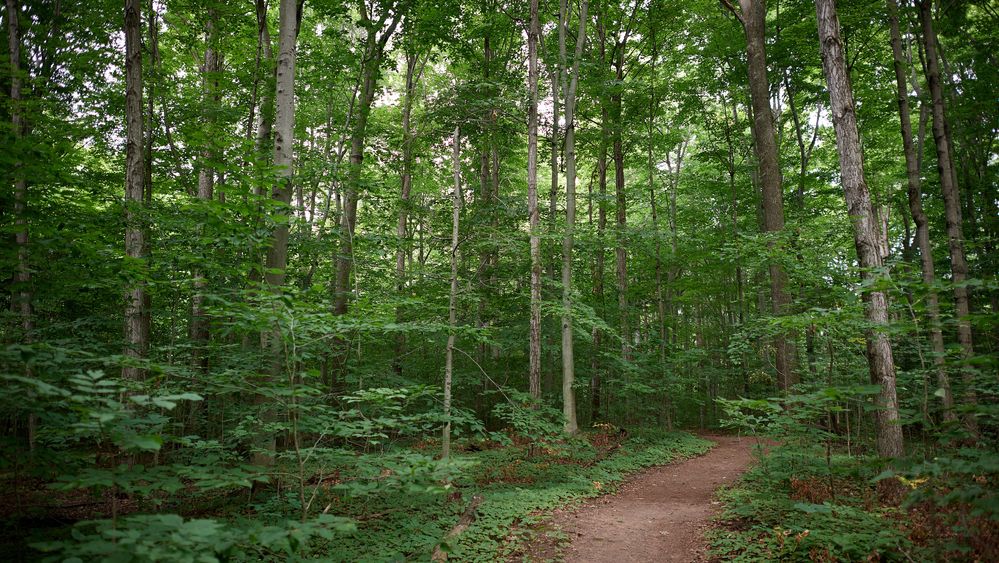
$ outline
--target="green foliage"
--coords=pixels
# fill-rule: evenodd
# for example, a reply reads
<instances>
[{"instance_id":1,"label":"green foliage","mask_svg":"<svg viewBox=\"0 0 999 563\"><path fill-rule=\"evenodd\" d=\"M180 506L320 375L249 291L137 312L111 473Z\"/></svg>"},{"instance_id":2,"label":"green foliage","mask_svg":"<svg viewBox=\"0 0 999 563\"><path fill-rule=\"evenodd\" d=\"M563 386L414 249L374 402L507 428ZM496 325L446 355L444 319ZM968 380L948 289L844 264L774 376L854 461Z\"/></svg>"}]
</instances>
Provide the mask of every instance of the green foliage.
<instances>
[{"instance_id":1,"label":"green foliage","mask_svg":"<svg viewBox=\"0 0 999 563\"><path fill-rule=\"evenodd\" d=\"M758 437L758 462L735 487L721 493L725 508L722 526L712 533L712 549L717 556L736 561L775 560L789 561L854 560L874 557L895 561L940 559L967 552L998 518L994 483L999 473L999 454L982 442L979 447L946 448L927 458L919 449L910 458L894 460L894 469L882 470L883 461L872 455L857 454L868 450L864 436L852 437L844 424L849 413L873 408L867 401L879 391L874 385L815 389L781 399L757 400L720 400L727 415L726 425ZM902 503L881 503L875 486L883 479L899 480L906 495ZM980 553L990 553L989 547L976 546ZM950 431L945 429L942 435L946 440Z\"/></svg>"},{"instance_id":2,"label":"green foliage","mask_svg":"<svg viewBox=\"0 0 999 563\"><path fill-rule=\"evenodd\" d=\"M347 500L346 509L359 515L358 533L337 539L328 556L337 561L377 561L426 558L456 522L473 495L482 495L484 499L471 526L447 547L451 557L464 561L494 561L497 557L512 554L518 548L508 538L524 536L532 523L541 520L544 512L590 497L611 492L626 475L648 466L672 462L702 453L710 447L711 443L685 433L669 433L657 430L636 429L619 450L600 460L594 460L595 449L584 438L568 440L560 451L525 458L526 446L501 447L474 453L455 453L454 458L468 467L455 476L448 489L450 500L439 496L409 495L388 491L364 499L363 506Z\"/></svg>"},{"instance_id":3,"label":"green foliage","mask_svg":"<svg viewBox=\"0 0 999 563\"><path fill-rule=\"evenodd\" d=\"M952 538L933 555L973 552L983 560L999 559L973 542L996 516L997 342L999 160L995 155L998 25L992 8L981 2L953 2L933 14L945 60L947 116L961 202L961 237L950 235L935 151L914 6L900 8L914 124L924 115L919 174L931 248L921 257L911 216L883 4L840 2L869 186L891 256L861 282L815 35L814 6L807 2L769 3L765 38L784 197L784 230L762 233L742 27L717 1L591 2L576 103L575 147L568 146L562 107L555 3L541 3L539 232L528 233L527 104L523 25L528 3L439 1L298 2L292 136L275 136L278 48L279 2L223 2L140 2L143 140L127 144L120 3L20 0L7 4L20 15L0 56L0 270L0 486L5 491L0 559L22 558L33 542L54 558L174 560L330 558L380 560L426 557L459 516L470 493L486 493L479 521L447 550L470 561L506 556L509 528L527 529L532 514L607 489L629 470L703 450L696 438L633 429L727 426L756 435L770 449L737 497L753 527L745 556L865 558L870 552L923 554L890 529L874 534L874 521L902 513L865 504L878 475L910 490L905 510L940 512L934 533ZM885 329L896 365L899 414L909 455L891 468L874 457L865 332ZM558 338L564 306L558 257L570 227L576 241L569 265L578 420L627 426L632 437L608 458L606 445L564 436ZM542 239L541 398L528 397L531 233ZM449 322L453 126L460 125L456 328ZM774 339L783 334L795 349L800 388L775 400ZM126 349L122 329L128 295L141 283L147 345ZM124 201L126 152L139 147L146 166L142 201ZM577 153L577 218L566 224L564 164L570 147ZM888 327L874 327L864 319L864 294L876 288L889 297ZM289 204L275 199L277 143L293 153ZM447 336L455 337L451 414L440 408ZM791 301L776 315L770 289L772 266L781 266ZM965 244L969 278L956 284L948 253L958 238ZM125 256L126 211L146 240L141 257ZM435 458L447 423L459 451L447 462ZM566 51L574 53L579 6L571 2ZM954 290L969 290L971 315L958 319ZM957 421L943 411L944 375L950 383ZM973 350L957 338L963 322L971 325ZM922 257L935 266L935 280L923 282ZM946 348L935 353L930 336L939 327ZM799 483L825 487L822 495L804 495ZM217 72L204 62L211 48L222 62ZM21 47L20 60L8 60L10 41Z\"/></svg>"},{"instance_id":4,"label":"green foliage","mask_svg":"<svg viewBox=\"0 0 999 563\"><path fill-rule=\"evenodd\" d=\"M78 524L72 529L72 541L40 542L32 546L44 552L61 554L46 560L72 562L89 560L134 562L163 561L175 563L204 563L235 560L252 560L262 558L291 560L308 559L307 546L315 539L332 540L336 535L354 530L354 524L347 519L326 515L304 522L288 521L280 525L264 525L258 522L246 521L229 524L210 519L185 519L173 513L127 517L118 521L102 520Z\"/></svg>"}]
</instances>

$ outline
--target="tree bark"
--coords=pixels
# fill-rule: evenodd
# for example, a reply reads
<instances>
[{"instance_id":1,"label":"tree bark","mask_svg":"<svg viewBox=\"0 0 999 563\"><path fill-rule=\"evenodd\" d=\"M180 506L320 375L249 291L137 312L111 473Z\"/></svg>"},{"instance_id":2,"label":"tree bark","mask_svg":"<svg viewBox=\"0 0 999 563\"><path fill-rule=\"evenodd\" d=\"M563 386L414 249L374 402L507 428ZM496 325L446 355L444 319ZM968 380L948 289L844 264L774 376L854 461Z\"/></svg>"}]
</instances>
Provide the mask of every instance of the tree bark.
<instances>
[{"instance_id":1,"label":"tree bark","mask_svg":"<svg viewBox=\"0 0 999 563\"><path fill-rule=\"evenodd\" d=\"M575 393L573 387L575 376L573 336L572 262L576 207L576 182L575 127L574 122L580 63L586 39L585 31L587 18L588 0L581 0L578 17L578 29L571 71L568 67L566 40L569 22L569 11L566 0L560 0L559 45L560 69L565 111L566 216L566 226L563 241L562 274L562 375L563 413L565 420L564 429L567 434L578 433Z\"/></svg>"},{"instance_id":2,"label":"tree bark","mask_svg":"<svg viewBox=\"0 0 999 563\"><path fill-rule=\"evenodd\" d=\"M217 12L213 9L209 9L209 20L206 25L206 42L202 70L202 118L207 131L204 136L206 145L202 151L202 160L198 178L197 198L205 204L213 199L215 180L215 172L212 162L215 158L212 139L214 134L214 128L219 81L220 60L217 51ZM193 278L192 314L189 331L192 342L192 368L202 372L208 372L208 360L206 348L209 338L208 320L204 308L204 293L208 284L201 269L196 265L192 272ZM198 224L198 239L202 238L203 225Z\"/></svg>"},{"instance_id":3,"label":"tree bark","mask_svg":"<svg viewBox=\"0 0 999 563\"><path fill-rule=\"evenodd\" d=\"M24 164L18 157L13 164L14 190L15 241L17 248L17 268L14 275L15 288L12 309L20 316L22 332L22 342L29 343L34 327L32 305L31 274L29 256L29 224L27 216L28 206L28 182L22 170ZM27 131L27 123L23 112L21 54L19 18L20 6L16 0L6 0L7 29L8 33L8 54L10 62L10 98L11 128L15 142L21 142ZM21 155L22 146L17 146L14 154Z\"/></svg>"},{"instance_id":4,"label":"tree bark","mask_svg":"<svg viewBox=\"0 0 999 563\"><path fill-rule=\"evenodd\" d=\"M368 119L375 94L385 47L401 20L401 6L396 6L396 11L383 13L377 22L372 22L366 11L362 9L362 20L359 25L368 29L362 64L362 77L357 115L352 132L350 148L349 166L341 222L341 239L336 264L333 313L338 316L347 314L350 291L350 281L353 265L353 239L356 227L357 211ZM340 360L342 371L345 355Z\"/></svg>"},{"instance_id":5,"label":"tree bark","mask_svg":"<svg viewBox=\"0 0 999 563\"><path fill-rule=\"evenodd\" d=\"M945 214L958 332L958 339L961 346L963 359L967 362L974 354L973 336L969 318L970 312L969 291L965 284L968 274L968 266L965 254L960 194L956 179L952 149L946 127L946 110L936 47L937 39L932 20L932 7L929 0L918 0L926 58L925 73L932 100L932 129L936 148L938 169L944 202ZM963 369L964 401L969 406L977 403L973 370L967 368ZM977 434L977 423L973 412L969 412L964 421L966 426L973 434Z\"/></svg>"},{"instance_id":6,"label":"tree bark","mask_svg":"<svg viewBox=\"0 0 999 563\"><path fill-rule=\"evenodd\" d=\"M273 53L272 42L267 21L267 6L265 0L256 0L255 6L258 29L258 47L262 61L262 66L267 70L265 84L260 99L259 119L255 136L255 147L257 158L264 159L266 151L271 141L275 116L274 105L274 87L273 82L275 75L271 68L273 61ZM256 195L263 196L265 183L262 175L258 179Z\"/></svg>"},{"instance_id":7,"label":"tree bark","mask_svg":"<svg viewBox=\"0 0 999 563\"><path fill-rule=\"evenodd\" d=\"M541 397L540 379L541 371L541 302L542 266L539 230L540 226L537 178L538 134L538 55L537 51L540 29L538 10L538 0L529 0L530 19L528 33L528 87L529 95L528 118L528 169L527 173L528 193L528 206L530 237L530 325L529 348L529 388L531 396L538 401Z\"/></svg>"},{"instance_id":8,"label":"tree bark","mask_svg":"<svg viewBox=\"0 0 999 563\"><path fill-rule=\"evenodd\" d=\"M400 193L400 205L396 232L397 238L396 261L396 288L399 298L403 297L406 283L407 227L412 183L413 145L414 138L411 120L413 104L417 86L423 69L420 54L409 48L405 55L406 68L404 97L402 103L402 127L403 131L402 150L402 169ZM402 357L405 353L406 343L405 334L399 334L396 339L395 357L393 361L394 372L402 375ZM396 322L403 322L403 311L401 306L396 306Z\"/></svg>"},{"instance_id":9,"label":"tree bark","mask_svg":"<svg viewBox=\"0 0 999 563\"><path fill-rule=\"evenodd\" d=\"M445 420L442 439L442 459L448 459L450 452L450 437L451 425L450 418L452 396L453 356L455 341L458 282L458 257L460 211L462 202L461 181L460 150L460 128L456 126L454 131L453 146L453 174L454 184L452 230L450 260L449 328L446 351L443 407Z\"/></svg>"},{"instance_id":10,"label":"tree bark","mask_svg":"<svg viewBox=\"0 0 999 563\"><path fill-rule=\"evenodd\" d=\"M863 280L872 280L883 265L879 245L879 231L864 173L861 146L855 111L855 105L834 0L816 0L819 38L825 75L829 90L831 108L840 165L841 180L849 214L853 222L855 245ZM881 389L877 398L878 409L875 415L877 449L880 456L887 458L900 458L903 453L903 440L899 418L895 381L895 369L890 340L885 332L888 324L888 306L886 294L882 291L866 291L863 297L865 304L865 317L872 326L866 334L870 379Z\"/></svg>"},{"instance_id":11,"label":"tree bark","mask_svg":"<svg viewBox=\"0 0 999 563\"><path fill-rule=\"evenodd\" d=\"M604 276L605 262L605 234L607 218L606 200L607 190L607 165L608 147L610 135L608 130L609 118L606 100L602 95L600 103L601 115L600 141L597 158L598 194L597 245L593 271L593 290L596 307L600 316L605 314ZM600 355L602 348L602 332L596 325L592 331L593 347L590 388L591 398L591 417L594 421L600 418L602 388ZM601 10L597 18L597 32L599 40L599 55L602 68L606 61L606 31L604 21L605 14Z\"/></svg>"},{"instance_id":12,"label":"tree bark","mask_svg":"<svg viewBox=\"0 0 999 563\"><path fill-rule=\"evenodd\" d=\"M896 80L896 95L899 112L901 133L907 173L907 191L909 210L916 228L915 237L920 254L922 280L926 287L926 307L929 320L929 329L931 346L938 385L944 392L942 399L943 419L949 421L956 418L953 412L953 400L948 377L944 363L945 350L940 321L938 296L934 287L935 280L934 263L930 241L928 219L922 207L921 198L921 184L919 160L914 146L908 95L906 68L898 17L898 6L896 0L886 0L889 19L891 44L893 55L893 64Z\"/></svg>"},{"instance_id":13,"label":"tree bark","mask_svg":"<svg viewBox=\"0 0 999 563\"><path fill-rule=\"evenodd\" d=\"M270 197L281 205L280 214L292 213L288 208L291 201L294 170L294 124L295 118L294 87L296 56L296 27L297 11L296 0L280 0L278 51L276 72L274 142L274 165L276 169L276 176ZM264 280L271 293L280 293L285 283L288 254L289 220L283 220L275 230L266 254ZM285 354L283 348L283 336L280 328L276 327L270 337L270 351L273 361L272 372L276 376L283 364ZM274 462L272 454L276 449L275 435L271 434L261 437L263 453L255 455L255 462L260 465L270 465ZM259 395L256 400L261 403L266 399Z\"/></svg>"},{"instance_id":14,"label":"tree bark","mask_svg":"<svg viewBox=\"0 0 999 563\"><path fill-rule=\"evenodd\" d=\"M148 355L148 332L144 327L146 300L146 285L145 280L146 262L143 225L144 191L143 119L142 92L141 7L138 0L125 0L124 20L125 42L126 129L125 252L128 261L134 264L134 278L128 282L125 310L125 354L131 364L123 367L122 378L136 380L144 377L144 371L136 364Z\"/></svg>"},{"instance_id":15,"label":"tree bark","mask_svg":"<svg viewBox=\"0 0 999 563\"><path fill-rule=\"evenodd\" d=\"M277 176L271 195L274 200L285 206L290 205L292 193L292 180L294 172L294 157L293 153L295 112L294 95L294 86L296 55L296 0L280 0L279 48L276 71L274 144L273 160ZM285 285L289 228L285 220L275 230L271 244L267 251L265 281L273 289L277 289ZM287 213L288 209L282 209L279 213Z\"/></svg>"},{"instance_id":16,"label":"tree bark","mask_svg":"<svg viewBox=\"0 0 999 563\"><path fill-rule=\"evenodd\" d=\"M17 249L17 266L14 275L14 285L11 302L11 311L19 315L21 327L21 343L32 344L34 328L33 298L30 261L28 206L28 182L22 170L24 164L19 158L14 161L12 168L14 179L14 203L15 241ZM23 112L21 56L19 16L20 6L16 0L6 0L6 8L8 39L8 52L10 68L10 97L11 129L16 144L15 154L20 155L22 150L21 142L28 132L27 121ZM31 412L27 419L27 439L29 450L34 451L36 437L37 415ZM33 378L33 369L26 363L23 374L29 378Z\"/></svg>"},{"instance_id":17,"label":"tree bark","mask_svg":"<svg viewBox=\"0 0 999 563\"><path fill-rule=\"evenodd\" d=\"M454 129L454 151L452 155L452 166L454 170L454 207L451 222L451 292L448 297L447 320L448 324L447 347L446 355L444 359L444 422L443 451L441 455L446 460L451 453L451 379L454 367L454 347L455 331L457 327L458 301L458 222L461 218L461 130L457 125Z\"/></svg>"},{"instance_id":18,"label":"tree bark","mask_svg":"<svg viewBox=\"0 0 999 563\"><path fill-rule=\"evenodd\" d=\"M739 0L741 11L736 11L733 5L725 1L726 5L738 18L742 24L746 40L749 86L753 117L751 124L762 192L764 231L768 233L780 233L784 228L783 192L773 115L770 105L770 88L767 71L765 26L766 22L766 0ZM785 394L795 381L794 370L794 346L786 334L780 333L774 337L778 386ZM772 256L769 261L770 291L774 316L784 315L791 300L785 288L787 282L786 275L781 265ZM771 238L767 245L773 253L778 242Z\"/></svg>"},{"instance_id":19,"label":"tree bark","mask_svg":"<svg viewBox=\"0 0 999 563\"><path fill-rule=\"evenodd\" d=\"M628 297L627 244L627 198L624 171L622 93L617 89L610 95L611 115L613 120L612 141L612 155L615 171L616 229L615 267L620 321L621 349L622 358L626 363L632 360L629 301ZM626 45L623 41L615 44L613 65L618 89L624 81L624 53Z\"/></svg>"}]
</instances>

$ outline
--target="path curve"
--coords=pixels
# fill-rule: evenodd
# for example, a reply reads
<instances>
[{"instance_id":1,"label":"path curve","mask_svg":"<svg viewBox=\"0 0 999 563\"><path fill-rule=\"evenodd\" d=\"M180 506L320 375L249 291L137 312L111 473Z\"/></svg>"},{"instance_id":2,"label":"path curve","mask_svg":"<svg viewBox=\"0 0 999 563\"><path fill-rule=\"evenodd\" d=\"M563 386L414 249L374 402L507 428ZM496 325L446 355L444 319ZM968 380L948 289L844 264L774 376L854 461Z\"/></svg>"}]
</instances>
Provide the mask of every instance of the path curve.
<instances>
[{"instance_id":1,"label":"path curve","mask_svg":"<svg viewBox=\"0 0 999 563\"><path fill-rule=\"evenodd\" d=\"M720 506L714 499L715 492L720 486L732 483L746 470L751 460L751 438L713 435L704 437L717 443L707 454L678 463L651 468L628 480L616 494L590 500L574 512L556 514L553 524L567 534L571 542L564 554L565 561L573 563L634 562L689 562L705 560L706 543L703 535Z\"/></svg>"}]
</instances>

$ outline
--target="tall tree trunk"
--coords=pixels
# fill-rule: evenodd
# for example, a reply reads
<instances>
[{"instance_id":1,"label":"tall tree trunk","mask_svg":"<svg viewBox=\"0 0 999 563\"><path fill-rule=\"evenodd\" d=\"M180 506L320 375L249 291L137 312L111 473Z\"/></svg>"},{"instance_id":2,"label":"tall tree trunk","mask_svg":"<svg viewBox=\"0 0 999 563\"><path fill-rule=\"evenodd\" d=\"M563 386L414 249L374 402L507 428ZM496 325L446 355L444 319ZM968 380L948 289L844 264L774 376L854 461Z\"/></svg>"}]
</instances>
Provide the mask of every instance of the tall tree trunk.
<instances>
[{"instance_id":1,"label":"tall tree trunk","mask_svg":"<svg viewBox=\"0 0 999 563\"><path fill-rule=\"evenodd\" d=\"M578 28L572 68L568 69L566 39L569 22L569 12L566 0L560 0L559 45L560 71L563 88L566 126L565 134L566 200L566 228L563 240L562 275L562 375L563 413L565 420L564 431L570 435L578 432L575 394L573 388L575 372L573 337L572 262L576 207L576 182L575 127L574 122L580 62L586 38L585 32L588 6L587 0L581 0L578 18Z\"/></svg>"},{"instance_id":2,"label":"tall tree trunk","mask_svg":"<svg viewBox=\"0 0 999 563\"><path fill-rule=\"evenodd\" d=\"M296 58L296 0L280 0L279 45L276 72L274 140L273 160L277 176L271 195L274 200L285 206L290 205L291 201L294 169L294 125L295 119L294 86ZM289 228L285 220L274 231L272 241L267 251L265 281L273 290L278 290L285 284ZM291 213L286 209L282 209L280 213Z\"/></svg>"},{"instance_id":3,"label":"tall tree trunk","mask_svg":"<svg viewBox=\"0 0 999 563\"><path fill-rule=\"evenodd\" d=\"M273 67L273 50L267 17L267 7L266 0L255 0L255 12L257 23L257 55L259 67L265 70L259 103L259 116L254 137L254 160L259 163L255 168L254 194L258 199L264 197L267 184L266 163L269 159L267 151L272 139L273 125L275 114L274 108L275 76L276 68ZM263 277L260 256L254 252L253 260L248 276L251 286L256 286ZM255 222L260 226L263 221L263 209L258 202L255 211Z\"/></svg>"},{"instance_id":4,"label":"tall tree trunk","mask_svg":"<svg viewBox=\"0 0 999 563\"><path fill-rule=\"evenodd\" d=\"M605 314L604 290L605 244L604 237L606 226L607 162L609 138L609 119L606 100L601 98L601 119L600 142L597 162L598 192L597 246L593 272L593 289L596 306L600 317ZM595 325L592 331L593 347L590 388L591 396L591 418L597 421L600 417L602 388L600 355L602 350L602 331ZM606 62L606 31L604 23L604 13L601 11L597 19L597 31L600 42L599 46L600 60L602 64Z\"/></svg>"},{"instance_id":5,"label":"tall tree trunk","mask_svg":"<svg viewBox=\"0 0 999 563\"><path fill-rule=\"evenodd\" d=\"M206 42L202 70L202 118L208 134L204 135L206 145L202 151L198 182L197 198L205 204L213 199L215 180L215 171L212 163L215 159L213 143L215 117L217 110L220 60L217 51L217 12L213 9L209 9L209 20L206 25ZM204 310L204 293L207 286L207 281L199 267L195 266L193 273L193 289L191 319L189 331L192 342L192 367L202 372L206 372L208 368L207 346L209 338L208 320ZM200 240L203 226L199 224L197 228Z\"/></svg>"},{"instance_id":6,"label":"tall tree trunk","mask_svg":"<svg viewBox=\"0 0 999 563\"><path fill-rule=\"evenodd\" d=\"M531 271L530 276L530 325L529 348L529 385L531 396L539 401L541 395L540 381L541 369L541 302L542 266L539 230L540 224L537 177L538 135L538 55L537 51L540 29L538 10L538 0L530 0L530 20L528 32L528 85L529 95L528 118L528 169L527 173Z\"/></svg>"},{"instance_id":7,"label":"tall tree trunk","mask_svg":"<svg viewBox=\"0 0 999 563\"><path fill-rule=\"evenodd\" d=\"M17 253L17 268L14 276L15 293L11 308L20 316L23 342L29 343L34 327L32 304L31 277L29 258L29 225L27 217L28 203L28 183L23 170L24 163L18 157L12 165L14 180L14 207ZM19 19L20 6L16 0L6 0L6 7L8 39L8 54L10 62L10 99L11 127L14 139L18 144L14 149L15 155L20 155L23 148L20 144L27 131L26 119L23 112L21 54Z\"/></svg>"},{"instance_id":8,"label":"tall tree trunk","mask_svg":"<svg viewBox=\"0 0 999 563\"><path fill-rule=\"evenodd\" d=\"M766 47L766 0L738 0L742 10L738 11L726 0L725 4L742 23L746 40L749 86L753 117L751 124L762 192L764 231L768 233L780 233L784 227L783 192L773 115L770 105L770 88L767 72ZM795 380L794 373L794 347L787 334L777 334L774 339L778 387L786 393ZM771 258L769 266L771 300L774 315L779 316L785 313L790 302L786 289L786 275L781 265ZM773 250L778 242L771 239L768 245Z\"/></svg>"},{"instance_id":9,"label":"tall tree trunk","mask_svg":"<svg viewBox=\"0 0 999 563\"><path fill-rule=\"evenodd\" d=\"M296 56L296 0L280 0L278 51L276 74L274 144L274 164L277 176L271 192L271 198L282 206L279 213L292 213L288 208L291 202L294 167L294 124L295 118L294 87ZM274 232L266 254L264 280L271 292L279 293L285 285L289 231L289 221L282 220ZM270 348L274 363L272 369L276 375L284 360L283 339L280 328L276 328L271 336ZM275 436L271 434L262 437L262 447L265 452L255 455L255 462L261 465L269 465L273 463L272 453L276 448ZM263 403L264 397L258 396L258 403Z\"/></svg>"},{"instance_id":10,"label":"tall tree trunk","mask_svg":"<svg viewBox=\"0 0 999 563\"><path fill-rule=\"evenodd\" d=\"M834 0L816 0L819 38L825 75L829 90L830 102L839 158L841 180L849 215L853 221L855 245L863 279L871 280L883 265L879 247L879 229L864 174L861 145L855 111L855 105ZM871 326L866 335L870 378L881 389L877 398L878 409L875 415L877 449L880 456L887 458L899 458L903 453L903 440L899 418L895 381L895 369L890 340L885 332L888 324L888 306L886 293L877 290L864 292L865 317ZM884 480L885 486L892 480Z\"/></svg>"},{"instance_id":11,"label":"tall tree trunk","mask_svg":"<svg viewBox=\"0 0 999 563\"><path fill-rule=\"evenodd\" d=\"M381 64L387 43L394 33L402 17L401 11L383 13L377 22L371 21L367 12L362 12L362 20L358 26L368 29L362 64L362 77L356 118L351 136L349 165L341 223L341 237L336 264L333 311L336 316L347 314L350 291L350 281L353 265L353 239L356 227L357 211L368 120L373 100L376 93ZM340 358L341 370L346 356Z\"/></svg>"},{"instance_id":12,"label":"tall tree trunk","mask_svg":"<svg viewBox=\"0 0 999 563\"><path fill-rule=\"evenodd\" d=\"M149 1L148 8L149 15L147 24L150 59L150 70L147 74L145 131L144 132L144 176L143 199L145 205L151 205L153 189L152 171L153 167L153 138L156 127L155 98L155 84L159 80L161 63L158 46L158 27L157 14L153 0ZM151 333L151 295L146 292L141 321L145 340L149 342ZM143 237L143 256L150 256L151 238L151 226L148 221L143 223L144 232Z\"/></svg>"},{"instance_id":13,"label":"tall tree trunk","mask_svg":"<svg viewBox=\"0 0 999 563\"><path fill-rule=\"evenodd\" d=\"M665 298L662 285L662 244L660 230L655 178L657 174L656 164L654 158L655 130L655 119L659 109L659 102L655 87L657 76L657 65L659 53L659 46L656 40L655 27L650 29L651 52L650 57L649 100L649 117L647 127L647 168L653 236L655 240L655 292L656 314L659 342L659 360L661 373L665 375L666 371L666 313ZM667 422L669 422L669 410L670 398L667 390L664 394L664 400ZM664 388L667 382L662 381Z\"/></svg>"},{"instance_id":14,"label":"tall tree trunk","mask_svg":"<svg viewBox=\"0 0 999 563\"><path fill-rule=\"evenodd\" d=\"M125 356L129 358L130 365L123 367L122 378L135 380L143 377L144 371L136 364L147 356L148 346L148 332L143 325L146 302L146 285L144 279L146 264L143 223L144 191L144 179L142 83L141 8L138 0L125 0L124 20L125 24L126 118L125 254L128 259L136 264L137 279L130 280L126 295L125 315Z\"/></svg>"},{"instance_id":15,"label":"tall tree trunk","mask_svg":"<svg viewBox=\"0 0 999 563\"><path fill-rule=\"evenodd\" d=\"M12 168L14 179L14 199L15 241L17 248L17 266L14 276L14 293L10 306L20 318L21 330L21 342L26 345L32 342L34 327L34 317L32 303L32 285L30 263L28 207L28 183L23 171L24 164L19 158L14 161ZM6 0L6 8L8 39L8 53L10 65L10 98L11 128L16 145L15 154L20 155L23 148L21 142L26 135L28 129L22 106L22 81L19 15L20 6L16 0ZM27 440L29 449L34 451L37 421L35 413L29 413L27 421ZM33 377L33 372L30 366L25 364L24 375L29 378Z\"/></svg>"},{"instance_id":16,"label":"tall tree trunk","mask_svg":"<svg viewBox=\"0 0 999 563\"><path fill-rule=\"evenodd\" d=\"M936 46L937 40L932 21L932 7L929 0L918 0L926 57L926 77L932 100L932 123L940 181L944 201L948 246L950 257L959 342L961 346L964 360L970 359L974 354L972 331L969 318L970 312L969 292L967 286L968 267L965 255L960 194L956 179L952 150L946 128L946 111ZM973 369L963 369L964 391L964 402L969 406L977 403ZM977 435L977 423L973 413L969 412L964 421L970 432Z\"/></svg>"},{"instance_id":17,"label":"tall tree trunk","mask_svg":"<svg viewBox=\"0 0 999 563\"><path fill-rule=\"evenodd\" d=\"M615 267L620 321L621 348L622 358L626 363L632 360L631 345L630 315L628 297L627 244L627 198L624 171L622 96L620 88L624 78L624 53L626 45L618 42L615 49L614 67L617 84L610 98L613 123L612 138L612 154L615 171L616 229Z\"/></svg>"},{"instance_id":18,"label":"tall tree trunk","mask_svg":"<svg viewBox=\"0 0 999 563\"><path fill-rule=\"evenodd\" d=\"M922 207L921 198L921 184L919 160L914 146L907 87L905 62L898 16L898 6L896 0L886 0L889 17L891 44L893 55L893 63L896 80L896 94L899 111L901 133L907 173L907 190L909 209L916 227L915 238L919 249L922 277L923 282L926 286L926 307L929 320L929 327L931 346L938 385L944 392L942 399L944 420L954 420L953 400L948 377L944 363L945 350L940 321L938 297L934 286L935 280L934 263L930 241L928 219Z\"/></svg>"},{"instance_id":19,"label":"tall tree trunk","mask_svg":"<svg viewBox=\"0 0 999 563\"><path fill-rule=\"evenodd\" d=\"M493 119L494 111L488 104L482 118L480 157L480 187L477 202L487 218L491 219L495 216L494 201L492 155L495 145L493 141ZM480 294L476 307L476 327L483 331L490 323L487 317L487 301L485 297L492 286L491 280L492 272L492 246L482 245L479 256L478 277ZM483 43L483 80L488 85L490 80L492 55L491 42L491 28L487 27ZM488 378L484 373L480 379L480 388L482 392L475 394L475 412L485 415L483 411L485 392L488 388ZM490 348L488 343L482 341L478 347L478 360L481 366L485 364ZM492 86L487 86L488 96L492 95ZM488 8L484 4L482 13L487 13Z\"/></svg>"},{"instance_id":20,"label":"tall tree trunk","mask_svg":"<svg viewBox=\"0 0 999 563\"><path fill-rule=\"evenodd\" d=\"M421 55L410 48L405 53L406 68L404 97L402 103L402 126L403 132L402 155L402 170L400 194L400 205L397 226L396 273L396 288L399 298L404 294L406 281L407 227L412 181L413 150L412 146L414 139L411 120L413 103L422 70ZM402 374L402 357L405 353L406 343L405 333L396 337L395 357L393 361L394 372ZM403 322L403 311L401 306L396 306L396 322Z\"/></svg>"},{"instance_id":21,"label":"tall tree trunk","mask_svg":"<svg viewBox=\"0 0 999 563\"><path fill-rule=\"evenodd\" d=\"M453 144L453 177L454 181L452 235L451 239L450 258L449 328L446 351L445 366L444 395L443 404L445 421L442 439L442 459L448 459L450 452L450 436L451 426L450 417L452 396L453 356L455 341L458 282L458 258L460 210L462 201L461 182L460 149L460 128L456 126L454 131Z\"/></svg>"},{"instance_id":22,"label":"tall tree trunk","mask_svg":"<svg viewBox=\"0 0 999 563\"><path fill-rule=\"evenodd\" d=\"M561 61L550 69L550 75L552 99L552 120L549 140L550 150L550 175L551 181L549 195L549 232L553 234L557 231L557 202L559 187L559 177L560 165L559 161L560 151L559 135L561 104L563 100L560 97L560 83L562 79ZM557 277L557 266L551 265L551 275L553 279Z\"/></svg>"},{"instance_id":23,"label":"tall tree trunk","mask_svg":"<svg viewBox=\"0 0 999 563\"><path fill-rule=\"evenodd\" d=\"M273 54L272 41L267 20L267 9L266 0L256 0L255 6L258 29L258 49L262 58L262 67L267 70L265 82L260 99L259 119L255 137L256 158L264 159L271 140L275 116L274 105L274 86L273 81L275 77L272 67L273 61ZM265 185L262 173L258 179L256 191L256 196L263 196Z\"/></svg>"}]
</instances>

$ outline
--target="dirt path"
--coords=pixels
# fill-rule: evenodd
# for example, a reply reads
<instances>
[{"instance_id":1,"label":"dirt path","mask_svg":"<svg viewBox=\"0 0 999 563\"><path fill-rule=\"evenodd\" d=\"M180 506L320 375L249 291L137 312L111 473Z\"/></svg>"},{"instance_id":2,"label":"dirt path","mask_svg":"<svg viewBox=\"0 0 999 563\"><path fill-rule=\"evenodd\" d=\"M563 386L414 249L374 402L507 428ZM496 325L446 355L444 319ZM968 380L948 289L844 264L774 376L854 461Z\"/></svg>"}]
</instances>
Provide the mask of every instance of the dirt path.
<instances>
[{"instance_id":1,"label":"dirt path","mask_svg":"<svg viewBox=\"0 0 999 563\"><path fill-rule=\"evenodd\" d=\"M726 436L706 436L718 444L705 455L676 464L651 468L630 479L616 494L594 499L572 512L556 512L551 527L566 534L571 543L563 555L566 562L684 562L703 561L706 547L703 534L719 507L714 499L716 489L735 480L749 466L751 439ZM557 554L544 549L533 554L543 559Z\"/></svg>"}]
</instances>

